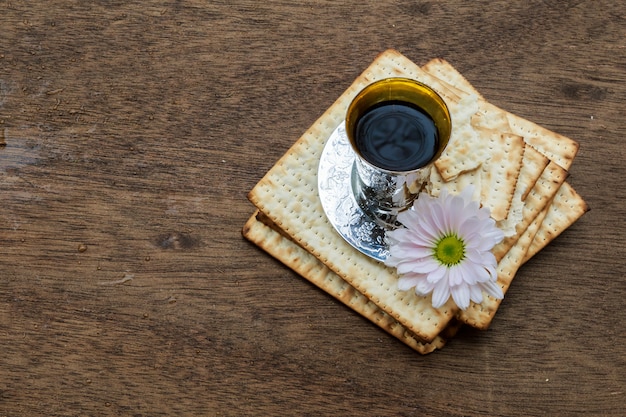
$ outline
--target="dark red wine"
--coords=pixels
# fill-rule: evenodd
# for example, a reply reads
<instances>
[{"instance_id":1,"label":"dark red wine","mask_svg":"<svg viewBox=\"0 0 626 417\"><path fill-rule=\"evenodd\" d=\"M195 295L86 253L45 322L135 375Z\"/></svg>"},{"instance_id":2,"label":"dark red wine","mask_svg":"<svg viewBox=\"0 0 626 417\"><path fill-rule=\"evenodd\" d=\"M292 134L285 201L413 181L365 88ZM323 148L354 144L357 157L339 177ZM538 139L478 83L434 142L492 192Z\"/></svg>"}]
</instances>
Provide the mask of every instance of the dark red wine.
<instances>
[{"instance_id":1,"label":"dark red wine","mask_svg":"<svg viewBox=\"0 0 626 417\"><path fill-rule=\"evenodd\" d=\"M366 110L356 123L355 134L355 144L364 159L377 167L392 171L410 171L426 165L434 156L438 146L438 136L435 124L431 117L418 107L404 101L389 101L380 103Z\"/></svg>"}]
</instances>

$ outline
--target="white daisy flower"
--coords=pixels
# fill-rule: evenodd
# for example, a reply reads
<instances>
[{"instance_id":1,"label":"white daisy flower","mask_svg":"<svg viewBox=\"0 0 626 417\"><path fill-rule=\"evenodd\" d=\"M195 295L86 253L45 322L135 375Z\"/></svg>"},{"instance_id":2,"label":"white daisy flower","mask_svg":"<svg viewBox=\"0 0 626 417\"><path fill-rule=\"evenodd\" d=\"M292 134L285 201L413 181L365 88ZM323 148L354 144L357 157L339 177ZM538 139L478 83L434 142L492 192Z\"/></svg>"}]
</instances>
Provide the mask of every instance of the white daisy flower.
<instances>
[{"instance_id":1,"label":"white daisy flower","mask_svg":"<svg viewBox=\"0 0 626 417\"><path fill-rule=\"evenodd\" d=\"M414 288L418 295L427 295L432 293L432 303L435 308L443 306L451 296L458 307L464 310L469 306L470 300L476 303L483 302L483 291L489 295L498 299L504 298L502 290L496 283L497 277L496 269L497 263L491 249L504 238L503 232L497 228L488 208L480 208L478 202L472 201L473 187L468 187L458 195L450 195L444 189L437 199L425 193L421 193L412 208L399 214L398 221L404 226L388 233L390 255L385 261L385 265L397 268L399 276L398 288L405 291Z\"/></svg>"}]
</instances>

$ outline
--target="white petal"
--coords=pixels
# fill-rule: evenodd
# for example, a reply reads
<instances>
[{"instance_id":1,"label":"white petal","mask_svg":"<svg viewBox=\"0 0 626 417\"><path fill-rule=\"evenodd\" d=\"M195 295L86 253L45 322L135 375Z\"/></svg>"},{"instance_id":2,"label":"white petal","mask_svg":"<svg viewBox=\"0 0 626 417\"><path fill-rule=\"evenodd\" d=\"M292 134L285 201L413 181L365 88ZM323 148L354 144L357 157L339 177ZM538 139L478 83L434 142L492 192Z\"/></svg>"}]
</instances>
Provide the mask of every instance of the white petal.
<instances>
[{"instance_id":1,"label":"white petal","mask_svg":"<svg viewBox=\"0 0 626 417\"><path fill-rule=\"evenodd\" d=\"M455 303L460 309L465 310L469 306L470 296L470 292L468 286L465 284L457 286L453 286L451 289L451 294Z\"/></svg>"},{"instance_id":2,"label":"white petal","mask_svg":"<svg viewBox=\"0 0 626 417\"><path fill-rule=\"evenodd\" d=\"M415 261L411 260L412 261L402 260L398 262L397 261L396 267L398 274L402 275L408 273L413 272L413 269Z\"/></svg>"},{"instance_id":3,"label":"white petal","mask_svg":"<svg viewBox=\"0 0 626 417\"><path fill-rule=\"evenodd\" d=\"M452 286L457 286L464 282L464 271L462 267L460 266L449 267L449 285Z\"/></svg>"},{"instance_id":4,"label":"white petal","mask_svg":"<svg viewBox=\"0 0 626 417\"><path fill-rule=\"evenodd\" d=\"M418 197L414 202L413 207L413 211L416 213L422 213L426 210L427 210L429 205L434 201L435 201L435 198L425 193L421 193Z\"/></svg>"},{"instance_id":5,"label":"white petal","mask_svg":"<svg viewBox=\"0 0 626 417\"><path fill-rule=\"evenodd\" d=\"M445 277L447 272L447 268L444 266L439 265L439 267L428 274L427 281L434 284L436 283Z\"/></svg>"},{"instance_id":6,"label":"white petal","mask_svg":"<svg viewBox=\"0 0 626 417\"><path fill-rule=\"evenodd\" d=\"M456 196L451 199L446 216L446 230L451 231L455 230L458 231L467 218L467 214L464 210L465 208L465 204L464 200L460 197Z\"/></svg>"},{"instance_id":7,"label":"white petal","mask_svg":"<svg viewBox=\"0 0 626 417\"><path fill-rule=\"evenodd\" d=\"M461 206L459 211L456 212L452 211L448 214L449 219L448 220L449 225L448 229L449 233L454 233L460 236L463 234L464 224L473 216L468 216L466 212L463 211L463 207Z\"/></svg>"},{"instance_id":8,"label":"white petal","mask_svg":"<svg viewBox=\"0 0 626 417\"><path fill-rule=\"evenodd\" d=\"M397 266L401 260L402 259L397 258L392 255L390 255L384 260L384 264L389 267L397 267Z\"/></svg>"},{"instance_id":9,"label":"white petal","mask_svg":"<svg viewBox=\"0 0 626 417\"><path fill-rule=\"evenodd\" d=\"M487 207L482 207L478 210L477 215L480 219L489 219L491 215L490 213L490 209Z\"/></svg>"},{"instance_id":10,"label":"white petal","mask_svg":"<svg viewBox=\"0 0 626 417\"><path fill-rule=\"evenodd\" d=\"M466 273L464 277L466 283L470 285L474 285L478 282L483 282L491 279L491 277L487 270L484 268L482 264L478 264L473 262L465 262L464 266Z\"/></svg>"},{"instance_id":11,"label":"white petal","mask_svg":"<svg viewBox=\"0 0 626 417\"><path fill-rule=\"evenodd\" d=\"M405 291L410 289L416 286L422 281L425 280L423 276L412 275L414 276L403 276L399 278L398 283L398 289Z\"/></svg>"},{"instance_id":12,"label":"white petal","mask_svg":"<svg viewBox=\"0 0 626 417\"><path fill-rule=\"evenodd\" d=\"M390 255L398 258L417 259L432 256L433 250L429 248L410 242L401 242L390 247Z\"/></svg>"},{"instance_id":13,"label":"white petal","mask_svg":"<svg viewBox=\"0 0 626 417\"><path fill-rule=\"evenodd\" d=\"M402 223L405 227L410 228L416 224L417 222L417 218L416 214L414 210L406 210L398 214L397 219L400 223ZM394 235L396 231L402 229L397 229L394 231L390 233Z\"/></svg>"},{"instance_id":14,"label":"white petal","mask_svg":"<svg viewBox=\"0 0 626 417\"><path fill-rule=\"evenodd\" d=\"M428 206L425 206L420 209L422 211L416 212L417 208L405 211L399 214L397 220L406 227L404 228L395 230L388 233L388 237L396 241L412 241L423 246L431 244L433 240L436 240L439 234L437 227L432 225L429 213L430 210ZM399 230L403 230L402 234L396 232Z\"/></svg>"},{"instance_id":15,"label":"white petal","mask_svg":"<svg viewBox=\"0 0 626 417\"><path fill-rule=\"evenodd\" d=\"M433 290L435 283L428 282L425 278L424 280L420 281L415 287L415 292L419 295L425 296L426 295L430 294Z\"/></svg>"},{"instance_id":16,"label":"white petal","mask_svg":"<svg viewBox=\"0 0 626 417\"><path fill-rule=\"evenodd\" d=\"M389 242L392 243L397 243L406 241L410 239L411 233L410 235L410 230L406 228L399 228L394 230L387 232L386 234L386 238L391 241Z\"/></svg>"},{"instance_id":17,"label":"white petal","mask_svg":"<svg viewBox=\"0 0 626 417\"><path fill-rule=\"evenodd\" d=\"M469 286L469 292L470 300L478 304L482 303L483 299L482 290L480 286L476 285L473 285Z\"/></svg>"},{"instance_id":18,"label":"white petal","mask_svg":"<svg viewBox=\"0 0 626 417\"><path fill-rule=\"evenodd\" d=\"M474 249L466 250L466 261L472 263L476 266L480 267L486 270L489 276L493 277L497 275L496 268L497 264L495 256L490 252L479 252ZM477 277L479 281L481 276L483 281L489 277L480 271Z\"/></svg>"},{"instance_id":19,"label":"white petal","mask_svg":"<svg viewBox=\"0 0 626 417\"><path fill-rule=\"evenodd\" d=\"M482 238L480 234L481 228L481 224L479 220L475 217L471 217L464 220L456 229L459 235L466 243L468 245L476 246Z\"/></svg>"},{"instance_id":20,"label":"white petal","mask_svg":"<svg viewBox=\"0 0 626 417\"><path fill-rule=\"evenodd\" d=\"M433 242L437 240L436 229L433 234L429 229L424 227L427 222L422 222L419 224L415 225L408 237L412 243L412 244L417 245L424 247L432 248Z\"/></svg>"},{"instance_id":21,"label":"white petal","mask_svg":"<svg viewBox=\"0 0 626 417\"><path fill-rule=\"evenodd\" d=\"M440 264L435 260L431 257L421 259L417 262L412 263L412 272L419 273L427 274L432 272L439 268Z\"/></svg>"},{"instance_id":22,"label":"white petal","mask_svg":"<svg viewBox=\"0 0 626 417\"><path fill-rule=\"evenodd\" d=\"M491 265L485 264L484 267L485 271L489 274L491 280L495 281L496 279L497 281L498 274L495 265Z\"/></svg>"},{"instance_id":23,"label":"white petal","mask_svg":"<svg viewBox=\"0 0 626 417\"><path fill-rule=\"evenodd\" d=\"M394 256L406 258L407 257L422 257L418 255L418 251L420 251L425 247L415 243L411 241L402 241L398 242L392 246L390 246L390 255Z\"/></svg>"},{"instance_id":24,"label":"white petal","mask_svg":"<svg viewBox=\"0 0 626 417\"><path fill-rule=\"evenodd\" d=\"M481 210L479 202L475 201L471 201L466 205L465 210L480 219L482 218L479 215L480 210ZM486 210L485 214L487 214L487 218L490 218L490 213L488 208L486 208Z\"/></svg>"},{"instance_id":25,"label":"white petal","mask_svg":"<svg viewBox=\"0 0 626 417\"><path fill-rule=\"evenodd\" d=\"M445 278L436 283L432 293L432 301L433 307L438 308L442 306L446 303L450 296L450 288L446 279Z\"/></svg>"},{"instance_id":26,"label":"white petal","mask_svg":"<svg viewBox=\"0 0 626 417\"><path fill-rule=\"evenodd\" d=\"M492 230L485 231L485 228L480 233L480 238L477 242L477 248L482 251L487 251L491 250L494 246L502 241L504 237L504 234L501 230L494 227Z\"/></svg>"},{"instance_id":27,"label":"white petal","mask_svg":"<svg viewBox=\"0 0 626 417\"><path fill-rule=\"evenodd\" d=\"M434 222L429 218L425 217L421 223L415 228L415 232L420 234L424 242L431 245L440 238L442 234L440 230Z\"/></svg>"},{"instance_id":28,"label":"white petal","mask_svg":"<svg viewBox=\"0 0 626 417\"><path fill-rule=\"evenodd\" d=\"M447 233L445 217L445 211L437 204L432 204L429 208L429 212L431 224L439 231L438 235L440 235Z\"/></svg>"},{"instance_id":29,"label":"white petal","mask_svg":"<svg viewBox=\"0 0 626 417\"><path fill-rule=\"evenodd\" d=\"M489 271L490 275L495 276L493 277L497 276L496 268L497 266L497 261L495 255L491 252L484 252L480 255L482 255L482 265Z\"/></svg>"},{"instance_id":30,"label":"white petal","mask_svg":"<svg viewBox=\"0 0 626 417\"><path fill-rule=\"evenodd\" d=\"M402 261L397 264L397 269L399 274L414 273L426 274L432 271L429 268L431 264L424 265L429 259L422 258L420 259L406 259Z\"/></svg>"},{"instance_id":31,"label":"white petal","mask_svg":"<svg viewBox=\"0 0 626 417\"><path fill-rule=\"evenodd\" d=\"M498 284L492 281L488 281L483 283L478 284L486 293L493 297L497 299L502 299L504 296L502 289Z\"/></svg>"}]
</instances>

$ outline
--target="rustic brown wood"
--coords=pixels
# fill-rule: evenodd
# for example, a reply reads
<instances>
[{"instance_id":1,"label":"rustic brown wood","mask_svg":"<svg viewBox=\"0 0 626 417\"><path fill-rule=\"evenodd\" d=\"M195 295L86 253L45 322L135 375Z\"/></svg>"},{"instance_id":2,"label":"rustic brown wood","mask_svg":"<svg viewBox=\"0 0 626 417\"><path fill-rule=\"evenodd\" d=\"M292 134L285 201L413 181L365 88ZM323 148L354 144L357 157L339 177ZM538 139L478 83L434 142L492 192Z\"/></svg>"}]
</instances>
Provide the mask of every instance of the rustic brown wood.
<instances>
[{"instance_id":1,"label":"rustic brown wood","mask_svg":"<svg viewBox=\"0 0 626 417\"><path fill-rule=\"evenodd\" d=\"M64 0L33 2L11 0L0 3L0 415L134 415L452 415L622 415L626 406L626 295L624 120L626 96L626 4L609 0L385 1L199 1L87 2ZM437 56L451 61L491 102L581 142L569 180L592 208L582 219L522 268L488 332L464 330L443 351L422 357L294 274L241 237L241 228L252 211L245 194L302 133L377 55L392 46L419 64Z\"/></svg>"}]
</instances>

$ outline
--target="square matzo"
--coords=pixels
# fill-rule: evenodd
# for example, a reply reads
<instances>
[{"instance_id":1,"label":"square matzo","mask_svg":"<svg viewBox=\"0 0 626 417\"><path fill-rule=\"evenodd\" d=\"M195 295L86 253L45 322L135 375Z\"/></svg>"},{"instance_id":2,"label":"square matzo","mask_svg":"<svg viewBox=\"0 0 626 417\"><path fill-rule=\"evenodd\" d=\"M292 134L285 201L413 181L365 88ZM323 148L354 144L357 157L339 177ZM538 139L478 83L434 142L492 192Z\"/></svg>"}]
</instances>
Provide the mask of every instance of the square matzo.
<instances>
[{"instance_id":1,"label":"square matzo","mask_svg":"<svg viewBox=\"0 0 626 417\"><path fill-rule=\"evenodd\" d=\"M397 275L395 271L360 253L341 238L326 218L317 192L317 172L319 160L327 140L336 127L344 121L346 109L355 94L368 84L379 79L400 76L417 79L431 86L443 97L451 111L453 121L464 120L453 134L457 139L462 136L476 157L461 164L456 163L464 151L453 146L431 178L430 191L444 186L454 189L468 183L479 186L479 196L488 184L496 181L481 163L489 159L489 147L474 128L501 129L503 137L493 136L514 151L508 154L518 162L497 175L508 180L504 203L490 195L493 206L500 209L499 224L511 230L511 235L500 248L498 269L499 281L505 291L520 265L528 259L528 248L538 235L543 239L532 247L537 251L581 215L580 210L567 217L567 221L559 221L559 209L566 206L562 204L556 207L550 205L576 153L577 144L569 139L555 134L487 103L469 83L445 61L439 60L424 67L425 71L397 52L390 49L379 56L292 147L250 192L249 198L280 233L252 219L247 237L327 292L341 300L333 287L325 287L315 280L317 275L307 271L328 268L328 276L335 277L333 282L346 286L371 307L369 313L359 311L359 303L351 307L365 316L374 310L376 317L388 317L396 332L405 331L406 342L420 352L441 346L441 335L455 328L457 315L464 323L486 329L501 302L488 298L481 304L461 313L451 300L439 310L432 307L430 297L419 297L412 291L397 291ZM267 242L273 242L287 252L302 251L303 256L294 261ZM543 217L548 217L549 212L552 217L551 229L541 235ZM580 197L576 195L569 200L569 206L580 207ZM557 177L559 181L547 188L545 182ZM549 160L560 167L549 170ZM523 165L532 159L532 167Z\"/></svg>"}]
</instances>

